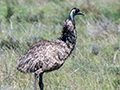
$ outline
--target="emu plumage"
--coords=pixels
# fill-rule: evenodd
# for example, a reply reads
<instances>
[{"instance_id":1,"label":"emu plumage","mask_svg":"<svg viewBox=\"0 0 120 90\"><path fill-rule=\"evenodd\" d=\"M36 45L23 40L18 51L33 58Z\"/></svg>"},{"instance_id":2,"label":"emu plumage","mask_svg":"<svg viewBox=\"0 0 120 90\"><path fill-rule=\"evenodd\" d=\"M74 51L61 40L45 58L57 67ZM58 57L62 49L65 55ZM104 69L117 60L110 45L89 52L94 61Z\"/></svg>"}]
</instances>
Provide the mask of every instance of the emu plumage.
<instances>
[{"instance_id":1,"label":"emu plumage","mask_svg":"<svg viewBox=\"0 0 120 90\"><path fill-rule=\"evenodd\" d=\"M40 90L43 90L43 84L42 77L44 72L48 72L59 69L64 63L67 58L71 53L73 50L75 46L77 37L76 33L75 26L74 16L77 15L84 15L79 9L75 8L74 8L70 11L69 18L64 22L62 34L60 38L54 41L42 40L32 46L32 47L28 52L26 55L24 55L19 59L17 67L18 70L24 73L29 73L34 72L35 74L35 90L37 89L36 86L38 76L40 76L39 78L39 82Z\"/></svg>"}]
</instances>

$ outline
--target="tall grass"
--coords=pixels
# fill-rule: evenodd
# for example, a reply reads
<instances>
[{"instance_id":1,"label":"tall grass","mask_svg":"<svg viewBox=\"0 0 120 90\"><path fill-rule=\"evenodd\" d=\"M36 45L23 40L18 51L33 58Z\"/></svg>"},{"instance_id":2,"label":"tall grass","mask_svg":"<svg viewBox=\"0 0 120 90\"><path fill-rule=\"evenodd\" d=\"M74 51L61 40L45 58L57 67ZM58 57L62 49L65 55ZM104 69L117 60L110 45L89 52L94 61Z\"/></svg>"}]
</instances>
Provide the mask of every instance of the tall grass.
<instances>
[{"instance_id":1,"label":"tall grass","mask_svg":"<svg viewBox=\"0 0 120 90\"><path fill-rule=\"evenodd\" d=\"M92 0L83 0L85 1L79 0L76 1L70 0L16 0L1 0L0 3L0 61L0 90L33 90L34 80L34 74L23 74L16 70L16 65L18 60L23 54L27 53L28 50L33 44L42 39L53 40L59 37L62 30L62 25L63 21L67 18L70 10L74 7L79 7L84 14L85 12L85 17L78 17L80 16L75 17L76 22L77 38L77 42L76 47L71 56L67 59L65 63L59 70L44 74L44 78L45 90L119 90L120 88L120 48L120 14L119 7L120 1L118 0L98 0L100 1Z\"/></svg>"}]
</instances>

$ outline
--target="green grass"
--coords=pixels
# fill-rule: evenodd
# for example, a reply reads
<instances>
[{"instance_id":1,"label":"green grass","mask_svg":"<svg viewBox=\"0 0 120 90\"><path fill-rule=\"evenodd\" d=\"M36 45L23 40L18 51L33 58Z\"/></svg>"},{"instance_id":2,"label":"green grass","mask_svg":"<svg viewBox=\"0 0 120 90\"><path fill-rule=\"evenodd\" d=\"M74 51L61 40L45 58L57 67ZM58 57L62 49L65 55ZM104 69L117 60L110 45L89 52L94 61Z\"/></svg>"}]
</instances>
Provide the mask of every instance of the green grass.
<instances>
[{"instance_id":1,"label":"green grass","mask_svg":"<svg viewBox=\"0 0 120 90\"><path fill-rule=\"evenodd\" d=\"M26 53L30 47L36 42L42 39L53 40L60 37L62 29L62 24L68 16L70 10L74 7L79 7L84 14L85 12L85 16L75 16L76 23L77 37L77 42L76 47L72 54L66 61L64 65L58 70L54 71L50 73L44 73L44 86L45 90L120 90L120 5L120 0L111 1L107 0L92 1L94 0L86 0L82 1L82 0L77 1L69 0L33 0L1 0L0 3L0 90L34 90L34 74L23 74L16 70L16 66L17 62L22 55ZM95 55L95 50L97 50L97 55Z\"/></svg>"}]
</instances>

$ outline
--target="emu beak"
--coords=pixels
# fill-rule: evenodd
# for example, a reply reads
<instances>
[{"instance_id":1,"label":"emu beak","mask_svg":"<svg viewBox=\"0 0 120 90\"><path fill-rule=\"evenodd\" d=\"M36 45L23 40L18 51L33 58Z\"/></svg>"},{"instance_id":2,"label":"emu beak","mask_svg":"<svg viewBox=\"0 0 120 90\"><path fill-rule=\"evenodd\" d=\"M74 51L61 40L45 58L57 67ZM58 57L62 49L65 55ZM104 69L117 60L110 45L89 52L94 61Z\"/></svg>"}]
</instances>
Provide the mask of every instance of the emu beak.
<instances>
[{"instance_id":1,"label":"emu beak","mask_svg":"<svg viewBox=\"0 0 120 90\"><path fill-rule=\"evenodd\" d=\"M81 11L80 11L76 14L81 15L85 16L84 15Z\"/></svg>"}]
</instances>

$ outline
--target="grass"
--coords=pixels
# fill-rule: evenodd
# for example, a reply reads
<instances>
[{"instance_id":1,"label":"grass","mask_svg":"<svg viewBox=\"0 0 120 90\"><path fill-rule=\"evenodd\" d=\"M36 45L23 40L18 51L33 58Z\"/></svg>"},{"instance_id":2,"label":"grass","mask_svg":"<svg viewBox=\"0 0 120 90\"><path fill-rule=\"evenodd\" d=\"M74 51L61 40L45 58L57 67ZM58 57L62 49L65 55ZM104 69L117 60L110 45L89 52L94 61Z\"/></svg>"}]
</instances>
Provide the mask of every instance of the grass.
<instances>
[{"instance_id":1,"label":"grass","mask_svg":"<svg viewBox=\"0 0 120 90\"><path fill-rule=\"evenodd\" d=\"M28 50L33 44L41 39L54 40L59 37L62 29L62 23L68 16L69 11L74 7L80 8L83 13L85 13L84 17L80 16L75 17L76 22L77 38L77 42L76 47L71 56L67 59L65 63L59 70L49 73L45 73L44 78L45 90L119 90L120 88L120 48L120 5L119 7L120 1L118 0L101 0L97 1L93 0L86 0L82 1L82 0L77 1L69 0L45 0L47 1L39 0L12 0L6 1L8 0L1 0L0 3L0 61L0 90L34 90L34 74L23 74L16 70L16 65L18 60L23 54L27 53Z\"/></svg>"}]
</instances>

